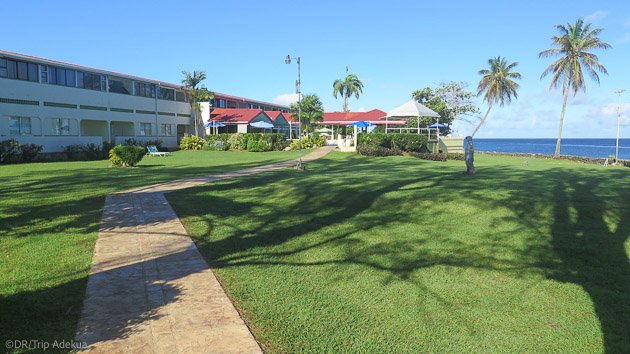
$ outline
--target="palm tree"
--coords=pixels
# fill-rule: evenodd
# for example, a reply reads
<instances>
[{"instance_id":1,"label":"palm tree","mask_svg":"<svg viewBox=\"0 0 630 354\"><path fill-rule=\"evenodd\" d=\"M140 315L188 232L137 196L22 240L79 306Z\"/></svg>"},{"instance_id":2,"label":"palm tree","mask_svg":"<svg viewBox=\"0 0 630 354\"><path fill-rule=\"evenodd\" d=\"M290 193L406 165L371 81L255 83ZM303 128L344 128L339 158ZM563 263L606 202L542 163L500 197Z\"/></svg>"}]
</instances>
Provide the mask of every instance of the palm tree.
<instances>
[{"instance_id":1,"label":"palm tree","mask_svg":"<svg viewBox=\"0 0 630 354\"><path fill-rule=\"evenodd\" d=\"M515 72L510 72L514 67L518 65L518 62L514 62L508 65L507 59L499 57L488 59L490 70L483 69L477 73L483 76L478 85L478 96L484 94L483 100L489 103L488 111L483 118L472 134L472 138L484 123L494 103L499 103L502 108L505 103L510 104L513 98L518 98L517 90L520 86L511 79L520 79L522 74Z\"/></svg>"},{"instance_id":2,"label":"palm tree","mask_svg":"<svg viewBox=\"0 0 630 354\"><path fill-rule=\"evenodd\" d=\"M316 94L307 94L302 96L301 103L301 114L302 130L305 132L309 132L311 129L311 124L317 122L321 122L323 119L323 113L324 111L323 106L319 98ZM291 116L294 121L298 120L298 103L292 103L290 107L292 111Z\"/></svg>"},{"instance_id":3,"label":"palm tree","mask_svg":"<svg viewBox=\"0 0 630 354\"><path fill-rule=\"evenodd\" d=\"M598 85L600 81L597 71L608 74L604 66L599 63L597 56L586 51L594 49L608 49L613 47L609 44L601 41L598 36L604 29L598 29L590 30L591 24L585 23L580 17L573 26L570 22L566 27L562 25L555 25L561 36L552 36L552 44L560 48L545 50L539 53L539 58L545 58L559 56L561 57L550 65L541 75L541 79L549 74L553 73L550 88L557 87L562 83L564 98L560 120L558 137L554 155L559 156L563 123L569 90L573 89L575 95L579 89L586 91L586 87L583 73L585 70Z\"/></svg>"},{"instance_id":4,"label":"palm tree","mask_svg":"<svg viewBox=\"0 0 630 354\"><path fill-rule=\"evenodd\" d=\"M353 95L358 99L360 93L362 94L363 87L363 83L359 80L357 76L353 74L348 74L348 67L346 67L346 73L347 75L344 81L340 79L334 81L333 86L334 91L333 92L334 97L337 98L337 94L342 95L344 100L343 103L343 112L349 112L347 102L347 98Z\"/></svg>"},{"instance_id":5,"label":"palm tree","mask_svg":"<svg viewBox=\"0 0 630 354\"><path fill-rule=\"evenodd\" d=\"M201 82L207 78L206 72L195 70L192 74L183 69L182 74L186 77L182 80L183 88L188 88L188 100L191 107L191 114L192 112L195 128L195 135L198 135L198 119L201 113L201 108L200 103L214 98L214 95L204 86L197 87Z\"/></svg>"}]
</instances>

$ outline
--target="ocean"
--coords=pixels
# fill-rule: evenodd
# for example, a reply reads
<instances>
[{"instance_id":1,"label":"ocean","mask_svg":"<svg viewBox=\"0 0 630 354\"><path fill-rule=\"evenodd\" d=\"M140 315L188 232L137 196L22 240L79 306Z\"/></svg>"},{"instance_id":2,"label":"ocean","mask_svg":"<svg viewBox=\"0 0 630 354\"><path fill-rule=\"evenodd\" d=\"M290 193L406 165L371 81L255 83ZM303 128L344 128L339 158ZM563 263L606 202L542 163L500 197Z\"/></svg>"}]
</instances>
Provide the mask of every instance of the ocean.
<instances>
[{"instance_id":1,"label":"ocean","mask_svg":"<svg viewBox=\"0 0 630 354\"><path fill-rule=\"evenodd\" d=\"M479 138L473 140L475 150L480 151L518 153L523 153L554 154L557 139L485 139ZM565 155L582 156L596 158L605 158L615 154L616 139L575 139L567 138L561 140L561 147L560 154ZM630 139L619 139L619 159L630 160Z\"/></svg>"}]
</instances>

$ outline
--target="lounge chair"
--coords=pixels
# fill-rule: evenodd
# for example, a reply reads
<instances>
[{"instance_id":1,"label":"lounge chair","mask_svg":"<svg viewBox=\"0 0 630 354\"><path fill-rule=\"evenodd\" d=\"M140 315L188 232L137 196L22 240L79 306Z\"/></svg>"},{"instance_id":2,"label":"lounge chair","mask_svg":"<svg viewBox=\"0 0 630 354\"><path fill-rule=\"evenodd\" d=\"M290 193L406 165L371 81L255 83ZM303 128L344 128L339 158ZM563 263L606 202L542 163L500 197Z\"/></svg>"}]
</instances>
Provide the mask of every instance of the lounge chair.
<instances>
[{"instance_id":1,"label":"lounge chair","mask_svg":"<svg viewBox=\"0 0 630 354\"><path fill-rule=\"evenodd\" d=\"M147 146L147 151L148 149L147 156L159 156L163 157L171 155L171 153L169 152L159 152L156 146Z\"/></svg>"}]
</instances>

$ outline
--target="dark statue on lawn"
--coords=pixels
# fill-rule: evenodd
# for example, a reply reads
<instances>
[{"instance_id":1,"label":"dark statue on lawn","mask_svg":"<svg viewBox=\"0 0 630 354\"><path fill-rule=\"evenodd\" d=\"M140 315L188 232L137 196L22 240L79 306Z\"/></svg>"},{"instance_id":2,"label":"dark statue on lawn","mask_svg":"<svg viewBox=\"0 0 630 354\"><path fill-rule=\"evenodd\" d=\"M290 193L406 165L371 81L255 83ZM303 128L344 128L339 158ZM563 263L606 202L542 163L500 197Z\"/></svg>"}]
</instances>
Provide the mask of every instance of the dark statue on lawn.
<instances>
[{"instance_id":1,"label":"dark statue on lawn","mask_svg":"<svg viewBox=\"0 0 630 354\"><path fill-rule=\"evenodd\" d=\"M467 145L465 149L465 162L467 167L467 171L464 173L467 175L473 175L475 174L475 170L473 162L474 162L474 148L472 138L470 135L465 138L467 142Z\"/></svg>"}]
</instances>

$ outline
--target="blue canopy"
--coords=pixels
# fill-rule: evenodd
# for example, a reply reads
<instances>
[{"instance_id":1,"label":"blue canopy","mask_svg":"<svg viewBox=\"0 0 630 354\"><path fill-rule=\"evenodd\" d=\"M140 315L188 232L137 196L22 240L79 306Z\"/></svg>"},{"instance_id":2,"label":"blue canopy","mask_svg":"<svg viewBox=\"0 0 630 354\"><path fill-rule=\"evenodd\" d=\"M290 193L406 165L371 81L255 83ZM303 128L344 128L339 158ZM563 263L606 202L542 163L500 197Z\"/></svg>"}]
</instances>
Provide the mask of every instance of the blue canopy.
<instances>
[{"instance_id":1,"label":"blue canopy","mask_svg":"<svg viewBox=\"0 0 630 354\"><path fill-rule=\"evenodd\" d=\"M431 125L426 128L437 129L435 128L443 129L447 127L446 125L439 123L435 123Z\"/></svg>"},{"instance_id":2,"label":"blue canopy","mask_svg":"<svg viewBox=\"0 0 630 354\"><path fill-rule=\"evenodd\" d=\"M219 122L213 121L212 121L205 124L204 123L204 127L223 127L226 125Z\"/></svg>"},{"instance_id":3,"label":"blue canopy","mask_svg":"<svg viewBox=\"0 0 630 354\"><path fill-rule=\"evenodd\" d=\"M347 125L350 126L355 126L360 128L369 127L374 125L376 124L366 122L364 121L360 121Z\"/></svg>"}]
</instances>

